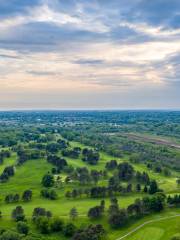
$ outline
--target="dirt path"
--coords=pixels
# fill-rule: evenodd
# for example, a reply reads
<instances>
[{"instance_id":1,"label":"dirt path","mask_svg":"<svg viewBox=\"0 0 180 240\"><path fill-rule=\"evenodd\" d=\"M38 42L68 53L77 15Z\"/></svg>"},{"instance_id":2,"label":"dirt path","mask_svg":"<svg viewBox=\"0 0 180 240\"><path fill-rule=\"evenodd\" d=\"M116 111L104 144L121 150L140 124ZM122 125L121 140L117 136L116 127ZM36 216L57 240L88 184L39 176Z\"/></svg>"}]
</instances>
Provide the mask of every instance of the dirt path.
<instances>
[{"instance_id":1,"label":"dirt path","mask_svg":"<svg viewBox=\"0 0 180 240\"><path fill-rule=\"evenodd\" d=\"M162 139L158 139L151 137L147 136L143 136L137 135L133 133L128 133L126 134L122 134L125 136L129 137L134 140L140 140L142 141L151 143L156 144L168 146L173 148L180 149L180 144L176 143L173 142L173 141Z\"/></svg>"},{"instance_id":2,"label":"dirt path","mask_svg":"<svg viewBox=\"0 0 180 240\"><path fill-rule=\"evenodd\" d=\"M116 240L120 240L124 239L134 233L138 230L151 223L158 222L164 220L166 220L177 217L180 217L180 214L177 214L177 215L166 217L161 218L153 220L148 220L150 221L145 222L139 226L135 228L131 231L123 236L115 239Z\"/></svg>"}]
</instances>

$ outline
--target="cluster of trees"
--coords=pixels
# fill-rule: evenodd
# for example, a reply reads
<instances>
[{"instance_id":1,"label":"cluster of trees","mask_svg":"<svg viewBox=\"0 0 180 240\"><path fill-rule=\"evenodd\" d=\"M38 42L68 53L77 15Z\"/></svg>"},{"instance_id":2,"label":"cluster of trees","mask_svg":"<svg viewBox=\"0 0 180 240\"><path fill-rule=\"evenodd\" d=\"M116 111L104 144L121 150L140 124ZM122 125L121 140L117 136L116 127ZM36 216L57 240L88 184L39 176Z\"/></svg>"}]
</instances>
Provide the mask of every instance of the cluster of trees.
<instances>
[{"instance_id":1,"label":"cluster of trees","mask_svg":"<svg viewBox=\"0 0 180 240\"><path fill-rule=\"evenodd\" d=\"M66 137L70 140L78 141L87 145L98 148L98 149L106 152L111 155L115 157L121 157L125 154L129 154L131 162L142 163L151 163L153 167L151 168L156 170L156 166L161 166L162 171L167 175L167 169L171 169L178 170L180 169L180 164L178 160L179 158L177 153L173 150L167 147L148 143L139 142L131 138L126 136L112 135L107 133L113 131L118 132L120 128L119 128L112 129L112 126L107 126L107 122L104 127L95 123L91 127L81 126L81 130L78 126L76 126L69 128L68 127L60 129L62 136ZM124 125L121 131L125 131Z\"/></svg>"},{"instance_id":2,"label":"cluster of trees","mask_svg":"<svg viewBox=\"0 0 180 240\"><path fill-rule=\"evenodd\" d=\"M15 132L14 129L9 129L7 126L3 125L5 126L1 126L0 129L0 146L5 147L12 147L16 145L18 140L17 137L18 129L17 131L17 128Z\"/></svg>"},{"instance_id":3,"label":"cluster of trees","mask_svg":"<svg viewBox=\"0 0 180 240\"><path fill-rule=\"evenodd\" d=\"M148 214L150 214L154 212L159 212L163 210L165 205L165 196L162 194L157 194L156 196L150 197L146 197L142 199L136 199L134 203L129 205L126 209L120 209L119 206L118 201L115 197L111 199L111 203L108 210L108 221L111 227L114 228L119 228L124 226L128 223L134 219L142 217Z\"/></svg>"},{"instance_id":4,"label":"cluster of trees","mask_svg":"<svg viewBox=\"0 0 180 240\"><path fill-rule=\"evenodd\" d=\"M101 240L105 233L105 231L101 225L90 225L87 227L78 229L73 223L67 222L69 223L65 223L59 218L53 218L51 212L47 211L43 208L35 208L33 212L33 221L35 224L37 228L42 234L46 234L58 232L62 232L65 237L72 237L73 240L81 240L96 239ZM73 220L75 210L73 208L71 212L72 220Z\"/></svg>"},{"instance_id":5,"label":"cluster of trees","mask_svg":"<svg viewBox=\"0 0 180 240\"><path fill-rule=\"evenodd\" d=\"M98 224L94 225L90 225L87 227L86 228L77 230L73 237L72 236L72 240L92 240L90 239L100 240L104 239L104 238L106 234L105 230L101 224Z\"/></svg>"},{"instance_id":6,"label":"cluster of trees","mask_svg":"<svg viewBox=\"0 0 180 240\"><path fill-rule=\"evenodd\" d=\"M68 165L67 161L63 158L60 157L56 155L51 154L47 156L47 161L57 167L57 172L61 172L64 168L64 167L68 166Z\"/></svg>"},{"instance_id":7,"label":"cluster of trees","mask_svg":"<svg viewBox=\"0 0 180 240\"><path fill-rule=\"evenodd\" d=\"M23 210L22 206L17 206L16 208L12 210L12 214L11 215L13 220L17 221L15 222L24 221L25 219L24 208Z\"/></svg>"},{"instance_id":8,"label":"cluster of trees","mask_svg":"<svg viewBox=\"0 0 180 240\"><path fill-rule=\"evenodd\" d=\"M107 172L105 171L99 170L101 171L95 170L93 170L89 171L88 168L84 167L80 168L72 169L72 170L69 174L66 180L67 184L69 179L69 181L71 180L78 181L83 185L92 183L97 184L100 179L102 178L106 178L107 176Z\"/></svg>"},{"instance_id":9,"label":"cluster of trees","mask_svg":"<svg viewBox=\"0 0 180 240\"><path fill-rule=\"evenodd\" d=\"M80 189L82 188L74 189L71 191L67 191L65 195L68 198L74 198L83 197L85 195L87 197L94 198L98 198L111 197L120 193L127 191L124 187L117 189L116 190L116 191L111 188L103 186L98 186L90 188L86 188Z\"/></svg>"},{"instance_id":10,"label":"cluster of trees","mask_svg":"<svg viewBox=\"0 0 180 240\"><path fill-rule=\"evenodd\" d=\"M64 157L68 157L76 159L79 158L79 157L81 153L81 148L77 147L75 147L71 149L65 149L61 151L61 152Z\"/></svg>"},{"instance_id":11,"label":"cluster of trees","mask_svg":"<svg viewBox=\"0 0 180 240\"><path fill-rule=\"evenodd\" d=\"M43 234L48 234L53 233L62 232L65 237L72 237L75 233L77 229L75 225L73 223L69 223L65 224L60 218L54 218L42 217L38 217L34 222L38 230Z\"/></svg>"},{"instance_id":12,"label":"cluster of trees","mask_svg":"<svg viewBox=\"0 0 180 240\"><path fill-rule=\"evenodd\" d=\"M51 218L52 216L52 215L51 211L44 209L46 208L36 207L38 208L34 208L33 212L32 217L33 222L35 222L38 218L43 217Z\"/></svg>"},{"instance_id":13,"label":"cluster of trees","mask_svg":"<svg viewBox=\"0 0 180 240\"><path fill-rule=\"evenodd\" d=\"M22 239L22 235L16 232L7 230L7 231L3 229L4 230L0 231L0 240L21 240Z\"/></svg>"},{"instance_id":14,"label":"cluster of trees","mask_svg":"<svg viewBox=\"0 0 180 240\"><path fill-rule=\"evenodd\" d=\"M162 190L159 189L156 181L155 180L151 180L149 176L146 172L143 172L135 171L132 165L127 162L125 162L118 164L116 160L112 160L106 164L106 168L111 169L115 169L117 170L113 171L113 175L109 180L108 186L109 190L115 193L122 192L132 192L132 183L128 184L126 188L121 185L120 182L123 181L132 181L137 182L136 187L136 191L139 192L142 190L142 188L141 184L143 184L143 191L146 193L147 192L151 194L153 194L157 192Z\"/></svg>"},{"instance_id":15,"label":"cluster of trees","mask_svg":"<svg viewBox=\"0 0 180 240\"><path fill-rule=\"evenodd\" d=\"M63 150L69 147L70 146L69 142L63 139L58 139L57 142L48 143L46 146L46 151L53 154L57 153L61 150Z\"/></svg>"},{"instance_id":16,"label":"cluster of trees","mask_svg":"<svg viewBox=\"0 0 180 240\"><path fill-rule=\"evenodd\" d=\"M167 203L170 205L176 206L180 206L180 193L179 195L177 194L173 196L168 196L167 199Z\"/></svg>"},{"instance_id":17,"label":"cluster of trees","mask_svg":"<svg viewBox=\"0 0 180 240\"><path fill-rule=\"evenodd\" d=\"M134 219L139 218L152 213L155 212L159 212L163 210L165 205L165 195L163 194L158 194L151 197L145 197L142 199L136 199L134 203L129 205L126 209L121 209L119 206L118 201L115 197L111 198L111 203L108 209L107 208L108 217L108 221L111 227L114 228L119 228L124 226L128 223ZM102 200L100 205L94 207L89 209L88 213L88 217L91 219L97 219L101 217L105 211L105 202L106 201Z\"/></svg>"},{"instance_id":18,"label":"cluster of trees","mask_svg":"<svg viewBox=\"0 0 180 240\"><path fill-rule=\"evenodd\" d=\"M109 170L115 170L117 167L118 166L118 162L115 160L110 160L112 161L108 161L105 166L106 169Z\"/></svg>"},{"instance_id":19,"label":"cluster of trees","mask_svg":"<svg viewBox=\"0 0 180 240\"><path fill-rule=\"evenodd\" d=\"M22 195L21 197L18 193L14 194L9 194L5 196L5 202L8 203L15 203L20 201L21 200L25 202L27 202L31 201L32 197L32 191L30 190L25 190Z\"/></svg>"},{"instance_id":20,"label":"cluster of trees","mask_svg":"<svg viewBox=\"0 0 180 240\"><path fill-rule=\"evenodd\" d=\"M0 182L7 182L10 177L13 176L14 176L15 172L15 170L14 166L7 166L3 171L3 172L0 176Z\"/></svg>"},{"instance_id":21,"label":"cluster of trees","mask_svg":"<svg viewBox=\"0 0 180 240\"><path fill-rule=\"evenodd\" d=\"M45 153L41 151L32 149L23 149L21 148L17 150L18 159L17 162L18 165L22 165L25 162L32 159L33 160L35 160L41 158L45 156Z\"/></svg>"},{"instance_id":22,"label":"cluster of trees","mask_svg":"<svg viewBox=\"0 0 180 240\"><path fill-rule=\"evenodd\" d=\"M7 150L1 150L0 155L0 164L3 164L4 158L10 158L11 156L11 152Z\"/></svg>"},{"instance_id":23,"label":"cluster of trees","mask_svg":"<svg viewBox=\"0 0 180 240\"><path fill-rule=\"evenodd\" d=\"M160 164L156 163L148 162L146 164L147 168L157 173L162 173L163 175L169 177L167 176L171 176L171 169L170 171L169 167L164 167Z\"/></svg>"},{"instance_id":24,"label":"cluster of trees","mask_svg":"<svg viewBox=\"0 0 180 240\"><path fill-rule=\"evenodd\" d=\"M90 225L85 227L77 228L74 224L70 222L66 222L66 223L61 219L57 217L53 217L51 212L46 210L45 208L41 208L39 207L34 209L32 216L32 220L36 227L40 232L42 234L58 233L61 232L64 236L72 239L73 240L84 240L95 239L100 240L105 238L103 238L105 235L105 231L102 225L96 224L98 225ZM25 239L29 232L29 227L26 220L24 212L24 210L21 206L17 206L16 208L12 210L12 219L17 222L17 232L7 231L3 230L1 231L0 229L0 240L21 240L23 235L23 239ZM77 211L74 207L70 212L70 216L72 220L75 220L74 216L77 216ZM103 208L103 202L101 205L102 205Z\"/></svg>"},{"instance_id":25,"label":"cluster of trees","mask_svg":"<svg viewBox=\"0 0 180 240\"><path fill-rule=\"evenodd\" d=\"M63 139L58 139L57 142L59 144L59 148L62 149L60 150L68 148L70 146L69 142Z\"/></svg>"},{"instance_id":26,"label":"cluster of trees","mask_svg":"<svg viewBox=\"0 0 180 240\"><path fill-rule=\"evenodd\" d=\"M56 200L58 197L57 193L54 189L48 190L50 189L42 189L40 195L45 198L52 200Z\"/></svg>"},{"instance_id":27,"label":"cluster of trees","mask_svg":"<svg viewBox=\"0 0 180 240\"><path fill-rule=\"evenodd\" d=\"M100 204L100 205L93 207L89 209L88 214L87 214L90 219L97 219L101 217L102 217L103 214L105 210L105 202L103 199Z\"/></svg>"},{"instance_id":28,"label":"cluster of trees","mask_svg":"<svg viewBox=\"0 0 180 240\"><path fill-rule=\"evenodd\" d=\"M91 165L96 165L98 163L100 156L98 152L98 151L92 149L84 148L82 151L82 159L85 163L86 162Z\"/></svg>"},{"instance_id":29,"label":"cluster of trees","mask_svg":"<svg viewBox=\"0 0 180 240\"><path fill-rule=\"evenodd\" d=\"M46 146L46 151L52 154L53 154L57 153L60 149L59 144L55 142L51 143L48 143Z\"/></svg>"},{"instance_id":30,"label":"cluster of trees","mask_svg":"<svg viewBox=\"0 0 180 240\"><path fill-rule=\"evenodd\" d=\"M140 143L132 141L131 142L131 146L132 152L134 152L135 153L130 155L130 161L138 163L145 163L154 171L158 173L162 173L168 176L172 172L168 169L174 169L176 170L180 169L180 166L178 162L178 157L175 153L175 152L171 150L164 146L159 146L150 144ZM168 160L171 159L171 161ZM133 148L134 145L134 150Z\"/></svg>"},{"instance_id":31,"label":"cluster of trees","mask_svg":"<svg viewBox=\"0 0 180 240\"><path fill-rule=\"evenodd\" d=\"M138 171L135 171L132 165L127 162L125 162L118 164L116 160L112 160L106 163L106 169L111 170L118 170L116 171L115 172L116 176L114 176L119 178L119 180L126 181L131 181L134 177L136 181L140 183L148 184L150 183L150 179L148 174L145 172L142 173Z\"/></svg>"},{"instance_id":32,"label":"cluster of trees","mask_svg":"<svg viewBox=\"0 0 180 240\"><path fill-rule=\"evenodd\" d=\"M27 235L29 232L29 227L27 223L23 221L19 221L17 224L17 229L18 233L22 234L26 236L27 236Z\"/></svg>"},{"instance_id":33,"label":"cluster of trees","mask_svg":"<svg viewBox=\"0 0 180 240\"><path fill-rule=\"evenodd\" d=\"M120 194L122 194L129 193L133 191L133 186L131 183L126 186L125 185L117 184L116 184L113 179L115 178L110 178L109 180L109 184L106 188L106 186L96 186L89 188L82 188L74 189L71 191L67 191L65 195L68 198L75 198L84 196L92 198L100 198L116 196ZM145 185L142 190L142 187L138 182L135 186L135 190L136 192L140 192L143 191L144 193L155 194L156 192L160 192L163 191L159 189L158 186L157 182L155 180L151 180L153 181L150 181L149 186Z\"/></svg>"}]
</instances>

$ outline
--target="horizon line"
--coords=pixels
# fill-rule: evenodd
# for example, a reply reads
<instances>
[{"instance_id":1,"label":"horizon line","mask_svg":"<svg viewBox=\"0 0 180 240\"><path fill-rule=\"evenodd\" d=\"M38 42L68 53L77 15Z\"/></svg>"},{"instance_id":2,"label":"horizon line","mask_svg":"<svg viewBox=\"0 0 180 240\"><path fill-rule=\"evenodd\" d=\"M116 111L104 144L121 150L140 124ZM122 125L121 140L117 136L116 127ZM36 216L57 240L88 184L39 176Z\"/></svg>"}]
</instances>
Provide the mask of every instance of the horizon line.
<instances>
[{"instance_id":1,"label":"horizon line","mask_svg":"<svg viewBox=\"0 0 180 240\"><path fill-rule=\"evenodd\" d=\"M41 111L180 111L180 108L23 108L11 109L6 108L8 109L0 109L0 112L24 112Z\"/></svg>"}]
</instances>

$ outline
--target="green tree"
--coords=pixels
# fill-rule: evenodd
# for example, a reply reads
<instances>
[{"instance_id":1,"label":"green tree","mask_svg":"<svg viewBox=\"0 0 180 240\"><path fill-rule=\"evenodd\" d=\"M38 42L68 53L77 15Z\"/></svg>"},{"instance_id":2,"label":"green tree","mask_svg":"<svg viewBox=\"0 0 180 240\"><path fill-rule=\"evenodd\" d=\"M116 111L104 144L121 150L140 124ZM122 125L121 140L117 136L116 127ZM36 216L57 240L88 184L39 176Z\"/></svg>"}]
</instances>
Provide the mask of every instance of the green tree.
<instances>
[{"instance_id":1,"label":"green tree","mask_svg":"<svg viewBox=\"0 0 180 240\"><path fill-rule=\"evenodd\" d=\"M180 179L179 177L176 181L178 187L180 187Z\"/></svg>"},{"instance_id":2,"label":"green tree","mask_svg":"<svg viewBox=\"0 0 180 240\"><path fill-rule=\"evenodd\" d=\"M18 222L17 225L17 231L22 234L27 235L29 231L29 225L28 227L27 223L23 222Z\"/></svg>"},{"instance_id":3,"label":"green tree","mask_svg":"<svg viewBox=\"0 0 180 240\"><path fill-rule=\"evenodd\" d=\"M51 227L51 231L53 232L57 232L62 231L64 223L63 222L60 218L53 218L50 225Z\"/></svg>"},{"instance_id":4,"label":"green tree","mask_svg":"<svg viewBox=\"0 0 180 240\"><path fill-rule=\"evenodd\" d=\"M111 226L111 227L116 229L117 228L122 227L126 224L128 219L127 215L126 210L122 209L118 211L119 212L114 213L111 215L110 215L109 219L109 223Z\"/></svg>"},{"instance_id":5,"label":"green tree","mask_svg":"<svg viewBox=\"0 0 180 240\"><path fill-rule=\"evenodd\" d=\"M19 234L14 232L8 231L6 231L0 235L0 240L20 240L21 239Z\"/></svg>"},{"instance_id":6,"label":"green tree","mask_svg":"<svg viewBox=\"0 0 180 240\"><path fill-rule=\"evenodd\" d=\"M70 213L69 214L71 219L74 220L78 217L78 212L76 208L74 206L70 211Z\"/></svg>"},{"instance_id":7,"label":"green tree","mask_svg":"<svg viewBox=\"0 0 180 240\"><path fill-rule=\"evenodd\" d=\"M150 182L149 190L149 194L153 194L157 192L158 192L158 186L156 181L154 180Z\"/></svg>"},{"instance_id":8,"label":"green tree","mask_svg":"<svg viewBox=\"0 0 180 240\"><path fill-rule=\"evenodd\" d=\"M42 179L42 185L45 187L52 187L54 184L54 179L53 175L52 175L49 173L48 173L44 175Z\"/></svg>"},{"instance_id":9,"label":"green tree","mask_svg":"<svg viewBox=\"0 0 180 240\"><path fill-rule=\"evenodd\" d=\"M50 222L48 217L39 217L36 221L36 223L37 227L42 234L48 234L50 231Z\"/></svg>"},{"instance_id":10,"label":"green tree","mask_svg":"<svg viewBox=\"0 0 180 240\"><path fill-rule=\"evenodd\" d=\"M21 206L17 206L14 210L13 208L12 214L12 218L16 221L18 222L19 221L23 221L25 218L24 211L22 207Z\"/></svg>"},{"instance_id":11,"label":"green tree","mask_svg":"<svg viewBox=\"0 0 180 240\"><path fill-rule=\"evenodd\" d=\"M66 237L72 237L76 231L76 226L74 224L70 223L66 224L68 225L65 225L63 232Z\"/></svg>"}]
</instances>

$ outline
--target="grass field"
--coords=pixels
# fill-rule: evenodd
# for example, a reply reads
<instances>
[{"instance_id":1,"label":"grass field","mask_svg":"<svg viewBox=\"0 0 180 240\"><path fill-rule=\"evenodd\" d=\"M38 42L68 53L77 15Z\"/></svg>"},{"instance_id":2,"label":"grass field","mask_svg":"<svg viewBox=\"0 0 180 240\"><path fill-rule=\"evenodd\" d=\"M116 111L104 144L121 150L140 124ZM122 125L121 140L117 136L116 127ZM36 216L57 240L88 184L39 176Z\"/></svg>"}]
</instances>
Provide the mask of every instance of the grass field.
<instances>
[{"instance_id":1,"label":"grass field","mask_svg":"<svg viewBox=\"0 0 180 240\"><path fill-rule=\"evenodd\" d=\"M130 236L123 238L126 240L169 240L174 235L180 233L180 217L174 217L172 218L158 221L152 222L154 223L149 223L138 230L134 233L133 232ZM161 217L166 217L170 216L169 213L165 213L167 214L161 214ZM170 213L176 215L174 214L179 213L180 215L180 211L174 212L173 211ZM153 219L152 217L151 221ZM142 220L145 221L145 219Z\"/></svg>"},{"instance_id":2,"label":"grass field","mask_svg":"<svg viewBox=\"0 0 180 240\"><path fill-rule=\"evenodd\" d=\"M51 171L52 165L48 163L45 159L41 159L37 160L30 160L26 162L21 166L16 166L16 171L14 176L10 178L8 182L0 184L0 210L2 213L3 217L0 221L0 225L9 228L14 226L14 224L10 218L11 213L15 206L19 205L23 206L27 218L30 219L34 208L37 207L43 207L51 211L55 216L59 216L69 220L69 210L73 207L77 208L79 215L77 223L79 225L87 223L89 221L87 217L87 212L89 208L98 205L101 199L82 198L72 199L66 199L64 195L67 190L70 190L77 186L78 183L69 183L67 186L64 182L61 186L57 186L56 190L59 196L58 200L52 201L40 197L40 190L42 189L41 182L42 177L46 172ZM149 224L125 239L130 240L169 240L169 236L178 232L178 226L180 229L180 220L179 218L173 219L156 223ZM148 171L151 178L156 179L158 182L160 187L167 193L176 193L180 192L176 185L176 179L177 173L173 173L172 177L166 177L161 174L157 174L147 170L146 166L142 164L133 164L135 169L141 171ZM101 158L97 166L89 166L80 159L73 159L67 158L68 164L77 167L81 167L85 166L91 169L97 169L99 170L104 169L106 162L112 159L116 159L120 162L129 160L127 156L121 159L117 159L102 152L100 154ZM160 215L153 216L150 216L144 219L140 220L128 227L124 229L116 231L112 231L109 227L107 220L104 219L100 220L107 230L109 238L110 239L114 240L130 231L137 226L150 219L154 219L160 217ZM13 193L17 193L22 194L25 189L31 189L33 192L33 198L31 202L25 203L23 202L7 204L3 201L6 194ZM141 198L143 194L133 193L117 197L121 208L127 207L130 204L137 198ZM0 172L2 172L5 167L9 165L15 164L17 156L14 153L11 158L5 159L4 163L0 167ZM173 214L180 213L177 209L160 214L163 216L168 216ZM71 142L72 146L86 147L84 145L75 142ZM108 197L106 200L106 207L110 206ZM107 180L103 180L99 184L105 185ZM61 174L63 179L65 174ZM60 239L64 239L62 235ZM49 239L54 239L53 236Z\"/></svg>"}]
</instances>

